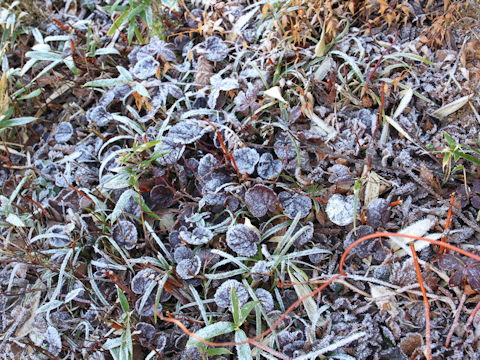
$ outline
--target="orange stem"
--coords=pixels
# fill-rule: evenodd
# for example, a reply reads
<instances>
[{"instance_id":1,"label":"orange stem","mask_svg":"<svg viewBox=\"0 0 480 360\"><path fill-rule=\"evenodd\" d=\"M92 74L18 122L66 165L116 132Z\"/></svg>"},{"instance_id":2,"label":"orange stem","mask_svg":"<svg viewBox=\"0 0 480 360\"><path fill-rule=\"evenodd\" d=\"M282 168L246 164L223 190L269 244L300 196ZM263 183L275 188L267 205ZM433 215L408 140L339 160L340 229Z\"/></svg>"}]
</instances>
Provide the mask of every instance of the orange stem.
<instances>
[{"instance_id":1,"label":"orange stem","mask_svg":"<svg viewBox=\"0 0 480 360\"><path fill-rule=\"evenodd\" d=\"M410 242L410 246L414 262L418 281L422 294L425 306L426 324L426 332L427 354L427 360L431 360L431 347L430 324L430 308L425 288L422 279L420 269L416 252L414 246L413 242Z\"/></svg>"},{"instance_id":2,"label":"orange stem","mask_svg":"<svg viewBox=\"0 0 480 360\"><path fill-rule=\"evenodd\" d=\"M441 239L443 243L446 243L446 233L449 228L451 220L453 204L455 196L455 192L453 193L452 194L450 200L450 206L448 211L447 216L446 222L444 230L444 234L443 234ZM442 254L445 250L444 246L442 245L440 248L439 253Z\"/></svg>"}]
</instances>

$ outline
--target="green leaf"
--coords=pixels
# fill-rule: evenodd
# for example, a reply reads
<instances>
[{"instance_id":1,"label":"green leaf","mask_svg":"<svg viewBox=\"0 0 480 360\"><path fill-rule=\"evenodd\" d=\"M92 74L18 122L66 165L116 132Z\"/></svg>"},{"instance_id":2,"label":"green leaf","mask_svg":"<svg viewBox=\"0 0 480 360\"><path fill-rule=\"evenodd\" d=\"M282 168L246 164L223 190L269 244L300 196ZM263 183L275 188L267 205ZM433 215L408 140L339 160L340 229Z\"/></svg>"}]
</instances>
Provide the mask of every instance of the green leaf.
<instances>
[{"instance_id":1,"label":"green leaf","mask_svg":"<svg viewBox=\"0 0 480 360\"><path fill-rule=\"evenodd\" d=\"M235 346L237 351L237 359L242 360L252 360L251 350L249 345L250 344L246 343L244 344ZM239 343L247 341L247 337L244 331L239 329L235 331L235 342Z\"/></svg>"},{"instance_id":2,"label":"green leaf","mask_svg":"<svg viewBox=\"0 0 480 360\"><path fill-rule=\"evenodd\" d=\"M88 82L83 85L85 87L89 86L90 87L112 87L123 84L124 82L123 80L119 78L114 78L116 79L101 79L95 80Z\"/></svg>"},{"instance_id":3,"label":"green leaf","mask_svg":"<svg viewBox=\"0 0 480 360\"><path fill-rule=\"evenodd\" d=\"M39 88L26 95L19 97L18 100L25 100L33 98L39 95L43 92L43 89Z\"/></svg>"},{"instance_id":4,"label":"green leaf","mask_svg":"<svg viewBox=\"0 0 480 360\"><path fill-rule=\"evenodd\" d=\"M256 305L260 303L259 301L249 301L251 302L247 302L241 309L239 321L240 322L236 323L240 325L243 324L248 316Z\"/></svg>"},{"instance_id":5,"label":"green leaf","mask_svg":"<svg viewBox=\"0 0 480 360\"><path fill-rule=\"evenodd\" d=\"M132 10L133 9L129 9L125 11L114 21L114 22L109 30L107 34L107 36L112 36L120 27L124 23L126 19L129 15Z\"/></svg>"},{"instance_id":6,"label":"green leaf","mask_svg":"<svg viewBox=\"0 0 480 360\"><path fill-rule=\"evenodd\" d=\"M446 141L452 149L456 147L456 142L454 138L450 136L447 132L443 132L444 137Z\"/></svg>"},{"instance_id":7,"label":"green leaf","mask_svg":"<svg viewBox=\"0 0 480 360\"><path fill-rule=\"evenodd\" d=\"M231 322L220 321L216 323L209 325L201 329L194 334L205 340L209 340L210 338L228 333L235 331L235 325ZM196 339L191 337L187 343L187 347L194 346L198 346L202 343Z\"/></svg>"},{"instance_id":8,"label":"green leaf","mask_svg":"<svg viewBox=\"0 0 480 360\"><path fill-rule=\"evenodd\" d=\"M206 350L206 355L209 356L227 355L234 354L226 348L208 348L207 352Z\"/></svg>"},{"instance_id":9,"label":"green leaf","mask_svg":"<svg viewBox=\"0 0 480 360\"><path fill-rule=\"evenodd\" d=\"M30 51L25 54L25 57L34 59L38 61L52 61L61 60L63 59L61 54L50 52L34 51Z\"/></svg>"},{"instance_id":10,"label":"green leaf","mask_svg":"<svg viewBox=\"0 0 480 360\"><path fill-rule=\"evenodd\" d=\"M237 327L241 325L239 322L240 318L240 309L239 300L237 295L233 286L231 288L232 308L232 314L234 321L234 323Z\"/></svg>"},{"instance_id":11,"label":"green leaf","mask_svg":"<svg viewBox=\"0 0 480 360\"><path fill-rule=\"evenodd\" d=\"M6 119L0 121L0 128L4 128L9 127L23 125L30 123L38 119L35 117L18 117L20 118Z\"/></svg>"},{"instance_id":12,"label":"green leaf","mask_svg":"<svg viewBox=\"0 0 480 360\"><path fill-rule=\"evenodd\" d=\"M128 313L130 310L127 298L126 297L122 290L117 286L117 292L118 298L120 302L122 309L125 313Z\"/></svg>"}]
</instances>

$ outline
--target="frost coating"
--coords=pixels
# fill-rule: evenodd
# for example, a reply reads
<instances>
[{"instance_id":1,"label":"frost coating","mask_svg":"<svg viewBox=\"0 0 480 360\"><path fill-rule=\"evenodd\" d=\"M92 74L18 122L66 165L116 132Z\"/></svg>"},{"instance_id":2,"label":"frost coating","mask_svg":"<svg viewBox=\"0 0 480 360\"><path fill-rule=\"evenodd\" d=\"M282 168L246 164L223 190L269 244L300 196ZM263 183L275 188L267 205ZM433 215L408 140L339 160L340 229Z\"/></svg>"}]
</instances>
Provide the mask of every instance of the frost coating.
<instances>
[{"instance_id":1,"label":"frost coating","mask_svg":"<svg viewBox=\"0 0 480 360\"><path fill-rule=\"evenodd\" d=\"M278 158L283 160L287 167L295 167L297 164L297 155L296 144L298 147L298 144L294 143L292 139L287 135L281 134L277 139L274 144L274 151Z\"/></svg>"},{"instance_id":2,"label":"frost coating","mask_svg":"<svg viewBox=\"0 0 480 360\"><path fill-rule=\"evenodd\" d=\"M59 143L65 143L69 141L73 135L74 129L73 131L73 126L68 122L62 122L58 127L56 132L55 135L55 140Z\"/></svg>"},{"instance_id":3,"label":"frost coating","mask_svg":"<svg viewBox=\"0 0 480 360\"><path fill-rule=\"evenodd\" d=\"M206 244L213 238L213 233L208 229L204 227L196 227L192 232L184 231L180 231L180 238L189 244L193 245L197 245Z\"/></svg>"},{"instance_id":4,"label":"frost coating","mask_svg":"<svg viewBox=\"0 0 480 360\"><path fill-rule=\"evenodd\" d=\"M124 247L128 250L134 249L138 239L138 235L137 230L135 226L132 222L125 220L119 220L114 226L112 231L112 235L114 240L120 247Z\"/></svg>"},{"instance_id":5,"label":"frost coating","mask_svg":"<svg viewBox=\"0 0 480 360\"><path fill-rule=\"evenodd\" d=\"M254 256L257 252L257 245L255 245L261 241L260 235L254 230L242 224L238 224L228 230L226 236L227 246L238 254L244 256Z\"/></svg>"},{"instance_id":6,"label":"frost coating","mask_svg":"<svg viewBox=\"0 0 480 360\"><path fill-rule=\"evenodd\" d=\"M140 271L132 278L131 285L131 287L132 291L136 294L143 294L150 285L154 280L153 280L148 277L155 274L153 270L149 269L144 269Z\"/></svg>"},{"instance_id":7,"label":"frost coating","mask_svg":"<svg viewBox=\"0 0 480 360\"><path fill-rule=\"evenodd\" d=\"M257 172L259 176L265 179L272 179L278 177L281 173L283 167L282 163L279 159L274 160L272 153L265 153L260 156L259 162L257 166Z\"/></svg>"},{"instance_id":8,"label":"frost coating","mask_svg":"<svg viewBox=\"0 0 480 360\"><path fill-rule=\"evenodd\" d=\"M208 37L203 43L199 44L199 48L205 53L205 57L210 61L215 62L221 61L225 59L228 53L228 48L225 44L220 38L215 36Z\"/></svg>"},{"instance_id":9,"label":"frost coating","mask_svg":"<svg viewBox=\"0 0 480 360\"><path fill-rule=\"evenodd\" d=\"M390 215L390 208L388 203L385 199L377 198L370 202L367 209L367 220L368 224L375 228L383 226L388 222Z\"/></svg>"},{"instance_id":10,"label":"frost coating","mask_svg":"<svg viewBox=\"0 0 480 360\"><path fill-rule=\"evenodd\" d=\"M170 142L174 144L189 144L194 142L198 140L202 137L204 133L203 129L195 124L191 123L187 123L185 120L176 124L170 128L169 132L167 137Z\"/></svg>"},{"instance_id":11,"label":"frost coating","mask_svg":"<svg viewBox=\"0 0 480 360\"><path fill-rule=\"evenodd\" d=\"M235 163L240 174L244 174L246 173L250 175L255 171L255 167L258 162L260 157L258 153L255 149L249 148L243 148L234 151L232 155L234 159Z\"/></svg>"},{"instance_id":12,"label":"frost coating","mask_svg":"<svg viewBox=\"0 0 480 360\"><path fill-rule=\"evenodd\" d=\"M268 281L270 273L270 269L267 261L262 260L257 262L256 262L252 269L251 273L253 280L258 281L264 281L264 282Z\"/></svg>"},{"instance_id":13,"label":"frost coating","mask_svg":"<svg viewBox=\"0 0 480 360\"><path fill-rule=\"evenodd\" d=\"M148 297L144 304L143 308L141 308L141 305L143 297L141 297L136 301L135 305L135 309L140 316L153 316L154 314L154 310L153 308L155 304L156 296L155 292L151 292L148 296ZM162 305L158 302L157 312L160 313L162 312Z\"/></svg>"},{"instance_id":14,"label":"frost coating","mask_svg":"<svg viewBox=\"0 0 480 360\"><path fill-rule=\"evenodd\" d=\"M189 248L185 246L180 246L176 248L173 255L176 263L178 263L183 260L187 260L192 258L193 256L193 251Z\"/></svg>"},{"instance_id":15,"label":"frost coating","mask_svg":"<svg viewBox=\"0 0 480 360\"><path fill-rule=\"evenodd\" d=\"M291 219L295 218L298 212L300 212L300 217L303 218L309 214L312 207L312 203L311 199L307 196L300 195L296 194L291 194L285 191L280 193L278 197L281 205L284 210L284 214Z\"/></svg>"},{"instance_id":16,"label":"frost coating","mask_svg":"<svg viewBox=\"0 0 480 360\"><path fill-rule=\"evenodd\" d=\"M198 166L197 172L199 177L203 179L204 179L210 176L220 165L219 161L210 153L208 153L200 159Z\"/></svg>"},{"instance_id":17,"label":"frost coating","mask_svg":"<svg viewBox=\"0 0 480 360\"><path fill-rule=\"evenodd\" d=\"M245 194L245 202L253 216L259 218L265 215L270 209L271 211L275 210L275 205L278 201L278 198L274 191L266 186L265 185L257 184L248 190Z\"/></svg>"},{"instance_id":18,"label":"frost coating","mask_svg":"<svg viewBox=\"0 0 480 360\"><path fill-rule=\"evenodd\" d=\"M87 120L91 123L95 123L97 126L101 127L105 126L109 123L112 118L112 115L106 110L105 106L97 106L92 108L87 111L86 116Z\"/></svg>"},{"instance_id":19,"label":"frost coating","mask_svg":"<svg viewBox=\"0 0 480 360\"><path fill-rule=\"evenodd\" d=\"M209 268L216 264L220 261L220 257L218 254L214 254L210 249L204 248L200 248L196 253L196 254L200 259L202 263L202 267Z\"/></svg>"},{"instance_id":20,"label":"frost coating","mask_svg":"<svg viewBox=\"0 0 480 360\"><path fill-rule=\"evenodd\" d=\"M135 65L131 71L133 76L141 80L144 80L155 75L157 71L158 66L160 65L158 61L156 61L152 56L148 55L141 58Z\"/></svg>"},{"instance_id":21,"label":"frost coating","mask_svg":"<svg viewBox=\"0 0 480 360\"><path fill-rule=\"evenodd\" d=\"M48 344L48 350L51 354L55 355L59 354L62 348L62 344L59 332L56 328L52 326L48 326L47 330L44 335L44 337Z\"/></svg>"},{"instance_id":22,"label":"frost coating","mask_svg":"<svg viewBox=\"0 0 480 360\"><path fill-rule=\"evenodd\" d=\"M51 246L58 247L64 247L69 245L70 243L70 239L69 241L68 236L64 229L64 227L60 225L54 225L47 231L50 233L61 235L61 237L55 237L49 238L49 242Z\"/></svg>"},{"instance_id":23,"label":"frost coating","mask_svg":"<svg viewBox=\"0 0 480 360\"><path fill-rule=\"evenodd\" d=\"M185 280L191 279L195 277L200 272L201 266L201 261L199 257L197 256L192 257L194 258L181 260L178 264L176 268L176 271L181 278Z\"/></svg>"},{"instance_id":24,"label":"frost coating","mask_svg":"<svg viewBox=\"0 0 480 360\"><path fill-rule=\"evenodd\" d=\"M294 245L297 249L301 248L307 244L313 237L314 230L313 223L309 221L306 225L307 227L308 225L308 229L305 231L295 240ZM298 224L293 233L294 234L298 231L303 227L305 226L305 225L299 224Z\"/></svg>"},{"instance_id":25,"label":"frost coating","mask_svg":"<svg viewBox=\"0 0 480 360\"><path fill-rule=\"evenodd\" d=\"M255 292L257 297L266 313L268 313L273 310L274 306L274 301L272 296L270 292L264 289L260 288L257 288Z\"/></svg>"},{"instance_id":26,"label":"frost coating","mask_svg":"<svg viewBox=\"0 0 480 360\"><path fill-rule=\"evenodd\" d=\"M326 207L326 212L330 220L334 223L340 226L345 226L353 222L354 208L354 195L350 195L345 198L339 194L334 194L329 200Z\"/></svg>"},{"instance_id":27,"label":"frost coating","mask_svg":"<svg viewBox=\"0 0 480 360\"><path fill-rule=\"evenodd\" d=\"M214 299L216 303L219 307L232 309L232 299L231 301L232 288L234 289L236 294L238 298L240 307L244 306L248 301L248 293L246 287L239 282L232 279L233 280L228 280L221 285L217 290L215 294Z\"/></svg>"}]
</instances>

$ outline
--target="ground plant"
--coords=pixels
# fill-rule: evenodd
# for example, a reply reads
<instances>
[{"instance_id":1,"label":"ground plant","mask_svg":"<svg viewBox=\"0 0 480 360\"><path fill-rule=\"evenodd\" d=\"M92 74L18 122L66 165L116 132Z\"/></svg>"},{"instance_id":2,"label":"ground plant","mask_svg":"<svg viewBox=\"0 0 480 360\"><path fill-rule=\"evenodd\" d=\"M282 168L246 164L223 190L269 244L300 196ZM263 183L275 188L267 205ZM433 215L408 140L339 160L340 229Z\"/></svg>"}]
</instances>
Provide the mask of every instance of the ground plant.
<instances>
[{"instance_id":1,"label":"ground plant","mask_svg":"<svg viewBox=\"0 0 480 360\"><path fill-rule=\"evenodd\" d=\"M281 359L479 359L480 342L480 71L480 5L473 1L393 0L188 1L146 0L0 1L0 359L151 359L240 360Z\"/></svg>"}]
</instances>

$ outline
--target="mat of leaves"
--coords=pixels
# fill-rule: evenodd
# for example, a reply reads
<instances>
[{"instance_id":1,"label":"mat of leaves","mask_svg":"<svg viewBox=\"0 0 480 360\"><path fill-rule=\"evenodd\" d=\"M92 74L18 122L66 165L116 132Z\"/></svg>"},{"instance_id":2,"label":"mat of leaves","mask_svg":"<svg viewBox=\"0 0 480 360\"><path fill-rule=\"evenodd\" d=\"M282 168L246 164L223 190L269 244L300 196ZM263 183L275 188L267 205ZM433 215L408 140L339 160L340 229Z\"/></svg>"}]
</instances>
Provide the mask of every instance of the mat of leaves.
<instances>
[{"instance_id":1,"label":"mat of leaves","mask_svg":"<svg viewBox=\"0 0 480 360\"><path fill-rule=\"evenodd\" d=\"M430 304L429 344L424 303L408 239L391 236L369 239L350 249L356 240L380 230L443 241L475 254L480 248L478 219L480 183L477 172L478 125L478 102L471 97L478 89L478 42L467 11L479 11L475 5L424 2L331 1L316 9L311 1L273 2L186 2L186 6L160 7L165 31L151 35L145 45L129 45L125 27L113 37L106 34L116 23L97 1L82 1L70 7L50 1L50 21L29 29L21 37L28 61L21 62L21 47L12 47L4 57L3 73L9 72L9 81L37 86L45 92L37 99L18 100L22 115L39 118L27 126L9 128L1 134L0 281L0 346L3 358L174 359L313 359L324 356L339 359L421 359L430 347L433 358L478 359L480 270L479 262L419 240L414 241L426 295ZM347 249L346 278L338 278L312 297L307 295L339 273L340 258ZM93 30L100 52L89 57L82 53Z\"/></svg>"}]
</instances>

